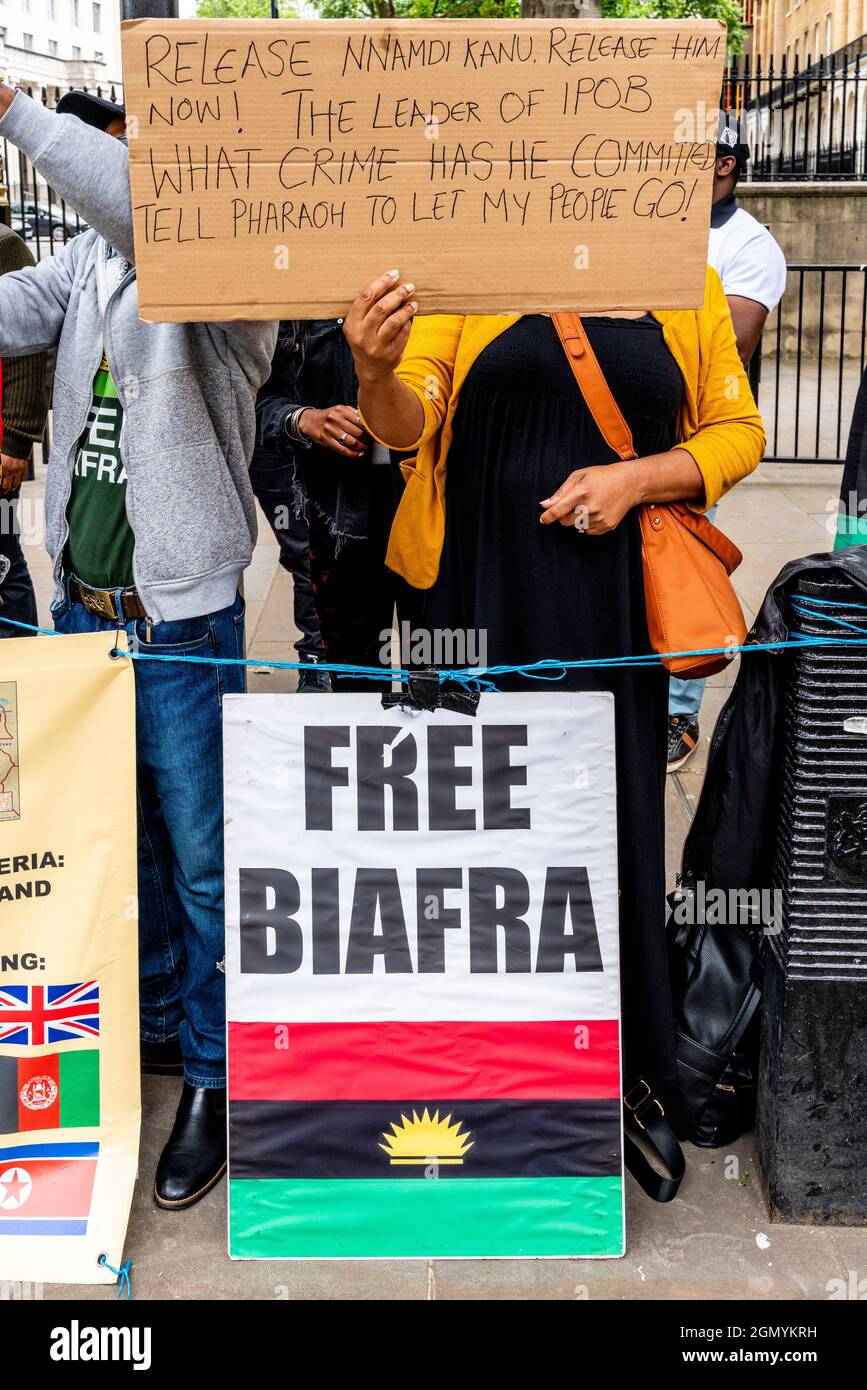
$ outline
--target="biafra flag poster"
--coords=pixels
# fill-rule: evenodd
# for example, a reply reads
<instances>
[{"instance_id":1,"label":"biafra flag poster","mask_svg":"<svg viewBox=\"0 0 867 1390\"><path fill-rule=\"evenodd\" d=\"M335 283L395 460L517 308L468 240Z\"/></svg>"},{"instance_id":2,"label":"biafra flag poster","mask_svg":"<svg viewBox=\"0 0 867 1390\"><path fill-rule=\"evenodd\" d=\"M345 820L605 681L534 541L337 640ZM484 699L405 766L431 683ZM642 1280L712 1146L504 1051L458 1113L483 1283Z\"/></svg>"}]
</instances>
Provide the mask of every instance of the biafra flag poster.
<instances>
[{"instance_id":1,"label":"biafra flag poster","mask_svg":"<svg viewBox=\"0 0 867 1390\"><path fill-rule=\"evenodd\" d=\"M232 696L224 700L229 1088L229 1250L234 1258L559 1257L622 1255L624 1244L619 1022L618 909L613 698L605 693L483 694L476 713L385 709L374 694Z\"/></svg>"}]
</instances>

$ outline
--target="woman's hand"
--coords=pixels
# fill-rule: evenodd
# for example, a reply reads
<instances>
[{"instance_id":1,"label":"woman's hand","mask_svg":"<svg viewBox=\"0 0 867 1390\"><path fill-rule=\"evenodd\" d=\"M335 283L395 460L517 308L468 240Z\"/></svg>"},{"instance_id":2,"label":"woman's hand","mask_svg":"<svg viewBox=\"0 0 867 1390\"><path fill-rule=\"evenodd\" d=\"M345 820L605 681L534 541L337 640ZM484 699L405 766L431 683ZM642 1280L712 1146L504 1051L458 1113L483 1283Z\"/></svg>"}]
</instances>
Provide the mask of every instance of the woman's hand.
<instances>
[{"instance_id":1,"label":"woman's hand","mask_svg":"<svg viewBox=\"0 0 867 1390\"><path fill-rule=\"evenodd\" d=\"M297 421L297 431L306 438L343 456L357 459L362 457L366 451L365 432L361 426L356 408L348 405L336 405L325 409L305 408Z\"/></svg>"},{"instance_id":2,"label":"woman's hand","mask_svg":"<svg viewBox=\"0 0 867 1390\"><path fill-rule=\"evenodd\" d=\"M562 525L575 527L591 535L600 535L612 531L629 511L642 500L639 487L640 468L633 462L619 462L572 472L552 496L542 500L540 504L544 509L540 519L545 526L557 521Z\"/></svg>"},{"instance_id":3,"label":"woman's hand","mask_svg":"<svg viewBox=\"0 0 867 1390\"><path fill-rule=\"evenodd\" d=\"M419 305L411 298L415 284L400 284L399 271L393 270L368 285L354 301L344 321L343 330L352 352L359 382L362 386L374 384L389 377L400 363L409 337L412 319Z\"/></svg>"}]
</instances>

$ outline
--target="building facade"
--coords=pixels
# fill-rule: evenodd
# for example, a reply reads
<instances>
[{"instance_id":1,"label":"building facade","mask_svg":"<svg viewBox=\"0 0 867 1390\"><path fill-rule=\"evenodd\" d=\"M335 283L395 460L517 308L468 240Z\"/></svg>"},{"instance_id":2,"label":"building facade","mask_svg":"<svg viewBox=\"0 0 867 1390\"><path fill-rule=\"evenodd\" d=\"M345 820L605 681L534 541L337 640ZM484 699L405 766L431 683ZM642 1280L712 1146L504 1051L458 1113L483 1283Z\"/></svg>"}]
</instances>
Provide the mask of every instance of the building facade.
<instances>
[{"instance_id":1,"label":"building facade","mask_svg":"<svg viewBox=\"0 0 867 1390\"><path fill-rule=\"evenodd\" d=\"M106 88L120 85L122 77L120 49L120 0L0 0L0 67L23 88L45 88L52 106L57 96L73 87Z\"/></svg>"},{"instance_id":2,"label":"building facade","mask_svg":"<svg viewBox=\"0 0 867 1390\"><path fill-rule=\"evenodd\" d=\"M767 68L772 57L778 67L784 58L789 72L796 64L801 70L845 48L867 34L867 0L752 0L751 9L752 28L751 49L753 58Z\"/></svg>"}]
</instances>

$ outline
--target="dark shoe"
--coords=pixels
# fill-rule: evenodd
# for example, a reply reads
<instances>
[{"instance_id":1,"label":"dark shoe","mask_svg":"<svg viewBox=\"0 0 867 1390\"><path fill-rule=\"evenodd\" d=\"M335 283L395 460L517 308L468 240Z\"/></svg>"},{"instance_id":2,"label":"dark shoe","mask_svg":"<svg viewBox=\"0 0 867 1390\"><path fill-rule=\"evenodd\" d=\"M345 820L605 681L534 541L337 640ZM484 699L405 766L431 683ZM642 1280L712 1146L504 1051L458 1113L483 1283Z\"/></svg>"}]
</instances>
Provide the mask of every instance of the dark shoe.
<instances>
[{"instance_id":1,"label":"dark shoe","mask_svg":"<svg viewBox=\"0 0 867 1390\"><path fill-rule=\"evenodd\" d=\"M180 1209L193 1205L215 1186L226 1170L227 1151L226 1138L226 1090L194 1087L185 1082L173 1129L159 1161L154 1184L154 1199L159 1208Z\"/></svg>"},{"instance_id":2,"label":"dark shoe","mask_svg":"<svg viewBox=\"0 0 867 1390\"><path fill-rule=\"evenodd\" d=\"M669 716L668 739L667 772L672 772L680 768L688 759L698 746L699 736L699 720L689 720L681 716Z\"/></svg>"},{"instance_id":3,"label":"dark shoe","mask_svg":"<svg viewBox=\"0 0 867 1390\"><path fill-rule=\"evenodd\" d=\"M162 1042L140 1041L140 1063L142 1074L177 1075L183 1073L183 1059L179 1042L176 1038Z\"/></svg>"},{"instance_id":4,"label":"dark shoe","mask_svg":"<svg viewBox=\"0 0 867 1390\"><path fill-rule=\"evenodd\" d=\"M299 672L298 684L296 693L326 693L331 692L333 688L330 673L318 669L317 658L302 658L305 664Z\"/></svg>"}]
</instances>

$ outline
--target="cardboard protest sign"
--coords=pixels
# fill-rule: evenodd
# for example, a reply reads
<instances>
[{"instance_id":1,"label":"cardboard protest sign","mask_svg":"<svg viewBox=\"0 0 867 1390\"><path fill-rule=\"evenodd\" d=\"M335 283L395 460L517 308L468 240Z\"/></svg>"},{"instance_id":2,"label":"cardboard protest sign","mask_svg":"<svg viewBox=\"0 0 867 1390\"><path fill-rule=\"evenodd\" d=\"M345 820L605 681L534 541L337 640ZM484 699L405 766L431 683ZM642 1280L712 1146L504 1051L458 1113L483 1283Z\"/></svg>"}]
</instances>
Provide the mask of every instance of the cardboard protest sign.
<instances>
[{"instance_id":1,"label":"cardboard protest sign","mask_svg":"<svg viewBox=\"0 0 867 1390\"><path fill-rule=\"evenodd\" d=\"M137 1165L139 1132L138 985L134 678L130 661L109 658L117 633L3 640L0 679L0 1071L0 1281L114 1283L116 1277L98 1258L120 1266Z\"/></svg>"},{"instance_id":2,"label":"cardboard protest sign","mask_svg":"<svg viewBox=\"0 0 867 1390\"><path fill-rule=\"evenodd\" d=\"M385 710L375 695L240 696L224 699L229 1116L229 1247L235 1258L613 1256L624 1251L619 1022L618 907L613 698L610 694L483 694L477 716Z\"/></svg>"},{"instance_id":3,"label":"cardboard protest sign","mask_svg":"<svg viewBox=\"0 0 867 1390\"><path fill-rule=\"evenodd\" d=\"M725 27L719 21L576 21L400 21L138 20L123 25L124 71L141 314L154 321L338 317L372 278L395 266L416 284L422 312L526 312L564 310L697 308L703 299L716 124L725 52Z\"/></svg>"}]
</instances>

